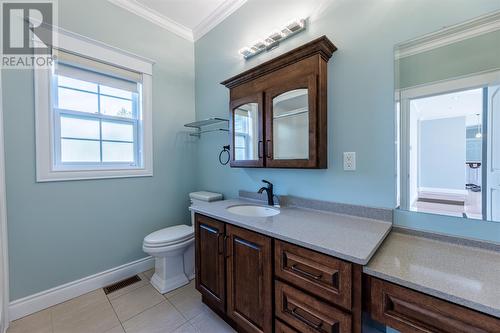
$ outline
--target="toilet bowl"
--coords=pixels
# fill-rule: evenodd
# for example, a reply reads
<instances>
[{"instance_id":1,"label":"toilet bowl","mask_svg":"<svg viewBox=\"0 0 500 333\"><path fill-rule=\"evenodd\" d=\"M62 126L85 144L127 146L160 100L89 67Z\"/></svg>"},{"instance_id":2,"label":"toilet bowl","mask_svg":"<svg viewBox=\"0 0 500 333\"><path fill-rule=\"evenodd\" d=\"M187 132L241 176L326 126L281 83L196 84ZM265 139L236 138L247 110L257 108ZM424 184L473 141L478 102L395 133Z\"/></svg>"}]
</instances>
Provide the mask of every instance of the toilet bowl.
<instances>
[{"instance_id":1,"label":"toilet bowl","mask_svg":"<svg viewBox=\"0 0 500 333\"><path fill-rule=\"evenodd\" d=\"M150 282L159 292L163 294L186 284L195 277L194 220L194 213L192 213L192 226L182 225L173 226L151 233L145 237L143 243L143 251L155 258L155 271ZM211 202L223 199L222 194L203 191L190 193L191 204L198 202Z\"/></svg>"},{"instance_id":2,"label":"toilet bowl","mask_svg":"<svg viewBox=\"0 0 500 333\"><path fill-rule=\"evenodd\" d=\"M143 251L147 253L155 258L155 271L151 279L151 284L162 294L187 284L190 280L194 278L194 226L178 225L177 226L169 227L152 233L145 237L143 243Z\"/></svg>"}]
</instances>

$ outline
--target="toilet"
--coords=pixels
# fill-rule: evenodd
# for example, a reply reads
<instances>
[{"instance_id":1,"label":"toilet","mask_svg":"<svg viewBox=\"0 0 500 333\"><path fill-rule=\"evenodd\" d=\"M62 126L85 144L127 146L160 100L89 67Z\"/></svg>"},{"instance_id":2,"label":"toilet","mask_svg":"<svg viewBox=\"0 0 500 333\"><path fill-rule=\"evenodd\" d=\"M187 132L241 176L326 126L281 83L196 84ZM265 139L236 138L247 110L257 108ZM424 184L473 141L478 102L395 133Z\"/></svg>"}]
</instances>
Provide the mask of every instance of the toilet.
<instances>
[{"instance_id":1,"label":"toilet","mask_svg":"<svg viewBox=\"0 0 500 333\"><path fill-rule=\"evenodd\" d=\"M155 258L155 271L151 279L151 284L162 294L178 288L188 283L194 278L195 274L194 266L195 262L194 243L194 214L192 214L192 225L178 225L166 228L153 232L145 237L143 243L143 251ZM221 194L203 191L201 192L194 192L190 194L191 203L198 201L210 202L223 199Z\"/></svg>"}]
</instances>

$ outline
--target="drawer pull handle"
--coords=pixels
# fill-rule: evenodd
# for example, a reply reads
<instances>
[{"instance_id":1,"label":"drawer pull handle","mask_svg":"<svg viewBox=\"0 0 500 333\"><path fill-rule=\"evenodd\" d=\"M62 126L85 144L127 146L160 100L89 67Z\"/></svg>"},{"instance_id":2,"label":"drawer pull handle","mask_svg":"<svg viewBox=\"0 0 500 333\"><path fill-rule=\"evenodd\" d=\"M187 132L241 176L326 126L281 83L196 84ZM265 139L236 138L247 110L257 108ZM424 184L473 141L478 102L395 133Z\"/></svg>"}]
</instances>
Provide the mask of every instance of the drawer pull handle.
<instances>
[{"instance_id":1,"label":"drawer pull handle","mask_svg":"<svg viewBox=\"0 0 500 333\"><path fill-rule=\"evenodd\" d=\"M291 266L291 270L302 275L304 275L315 280L319 280L322 278L322 274L313 274L298 268L296 264L295 264Z\"/></svg>"},{"instance_id":2,"label":"drawer pull handle","mask_svg":"<svg viewBox=\"0 0 500 333\"><path fill-rule=\"evenodd\" d=\"M317 330L320 330L323 324L323 321L319 319L319 323L315 323L301 315L297 310L299 310L298 306L297 308L296 306L291 312L294 317L295 317L302 322L311 327Z\"/></svg>"}]
</instances>

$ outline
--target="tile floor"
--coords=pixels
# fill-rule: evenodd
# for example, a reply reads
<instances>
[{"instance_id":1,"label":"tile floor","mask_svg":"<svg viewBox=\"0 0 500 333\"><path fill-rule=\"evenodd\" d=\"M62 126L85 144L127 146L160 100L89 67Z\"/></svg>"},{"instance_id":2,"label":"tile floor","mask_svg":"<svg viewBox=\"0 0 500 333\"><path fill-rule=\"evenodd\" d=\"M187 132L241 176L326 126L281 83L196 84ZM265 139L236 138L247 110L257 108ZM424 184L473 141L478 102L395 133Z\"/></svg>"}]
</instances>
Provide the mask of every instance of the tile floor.
<instances>
[{"instance_id":1,"label":"tile floor","mask_svg":"<svg viewBox=\"0 0 500 333\"><path fill-rule=\"evenodd\" d=\"M193 333L197 332L210 333L236 332L201 302L201 296L194 287L194 281L183 287L163 295L157 292L151 285L149 280L154 271L150 270L139 274L141 281L107 295L100 289L94 291L15 321L11 325L6 333Z\"/></svg>"}]
</instances>

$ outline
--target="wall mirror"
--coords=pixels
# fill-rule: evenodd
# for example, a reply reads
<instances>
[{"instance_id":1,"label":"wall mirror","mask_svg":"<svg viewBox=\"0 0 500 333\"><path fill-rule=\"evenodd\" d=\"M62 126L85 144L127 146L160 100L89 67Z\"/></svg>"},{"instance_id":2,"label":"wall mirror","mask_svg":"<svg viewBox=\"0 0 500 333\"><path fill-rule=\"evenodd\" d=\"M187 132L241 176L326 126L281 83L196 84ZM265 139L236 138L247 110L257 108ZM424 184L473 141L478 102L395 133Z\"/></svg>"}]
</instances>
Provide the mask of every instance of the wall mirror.
<instances>
[{"instance_id":1,"label":"wall mirror","mask_svg":"<svg viewBox=\"0 0 500 333\"><path fill-rule=\"evenodd\" d=\"M234 130L234 161L246 161L259 160L259 135L258 131L259 125L259 107L258 103L247 103L233 108Z\"/></svg>"},{"instance_id":2,"label":"wall mirror","mask_svg":"<svg viewBox=\"0 0 500 333\"><path fill-rule=\"evenodd\" d=\"M308 89L295 89L279 95L273 98L273 145L274 159L284 160L291 159L309 159L309 108Z\"/></svg>"},{"instance_id":3,"label":"wall mirror","mask_svg":"<svg viewBox=\"0 0 500 333\"><path fill-rule=\"evenodd\" d=\"M401 209L412 211L468 218L472 221L491 221L500 222L500 24L500 13L494 13L397 45L395 51L396 92L395 97L397 125L398 179L398 201Z\"/></svg>"}]
</instances>

